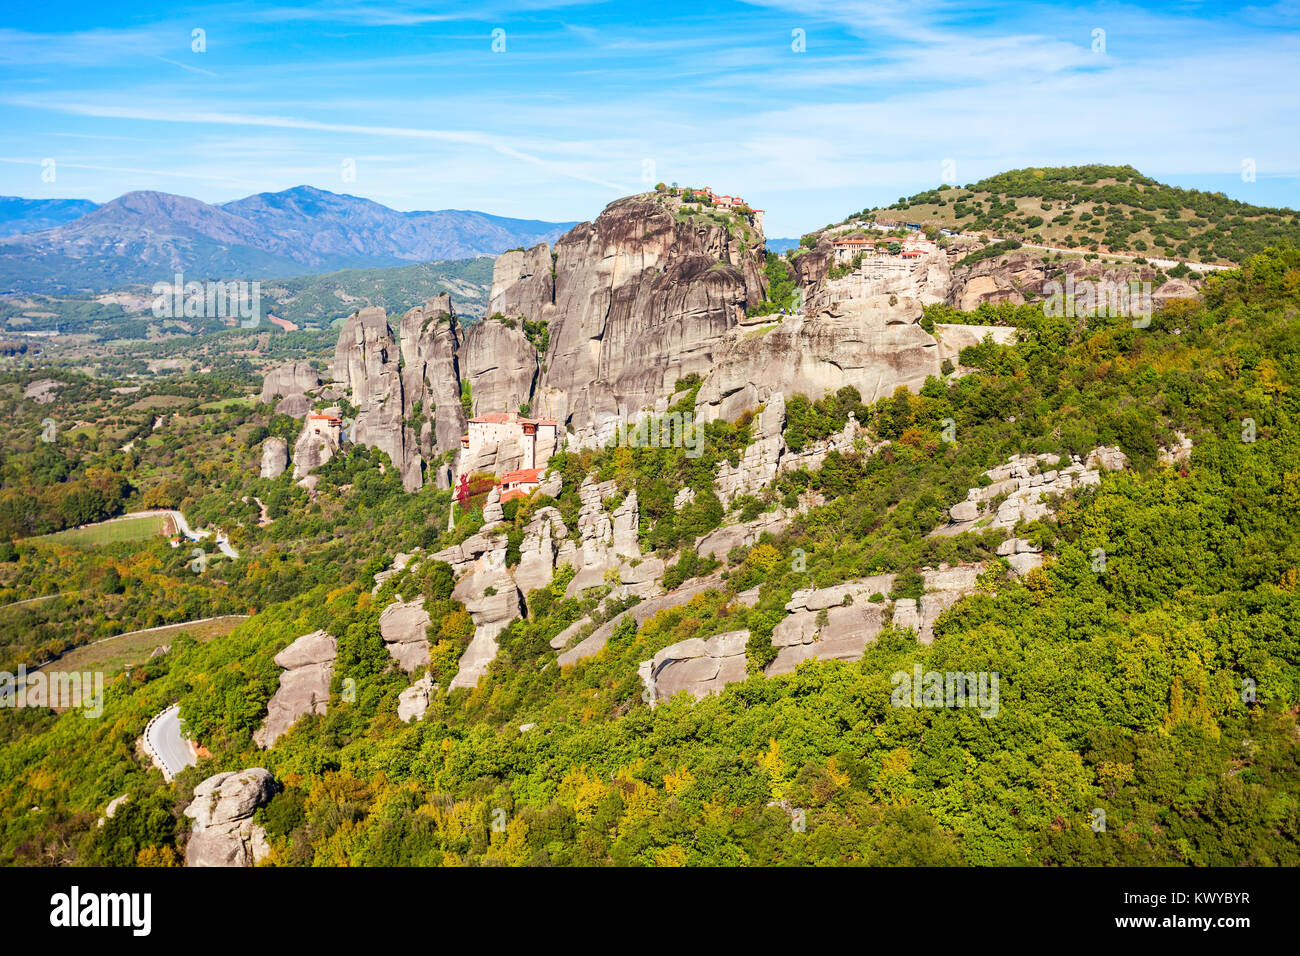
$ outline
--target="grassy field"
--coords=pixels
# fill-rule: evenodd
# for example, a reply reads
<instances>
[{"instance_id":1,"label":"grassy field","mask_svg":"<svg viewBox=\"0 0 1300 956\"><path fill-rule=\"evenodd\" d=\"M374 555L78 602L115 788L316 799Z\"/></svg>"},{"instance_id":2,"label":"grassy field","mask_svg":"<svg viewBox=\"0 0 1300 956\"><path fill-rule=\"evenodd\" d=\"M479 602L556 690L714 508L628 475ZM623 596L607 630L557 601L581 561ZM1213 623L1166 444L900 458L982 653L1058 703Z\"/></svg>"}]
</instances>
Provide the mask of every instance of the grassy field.
<instances>
[{"instance_id":1,"label":"grassy field","mask_svg":"<svg viewBox=\"0 0 1300 956\"><path fill-rule=\"evenodd\" d=\"M145 540L155 535L171 533L173 529L171 517L163 515L147 515L139 517L114 519L79 528L70 529L32 539L39 542L71 545L78 547L94 547L117 542Z\"/></svg>"},{"instance_id":2,"label":"grassy field","mask_svg":"<svg viewBox=\"0 0 1300 956\"><path fill-rule=\"evenodd\" d=\"M129 632L91 644L75 648L45 667L59 671L104 671L106 678L119 673L128 665L135 666L144 662L156 647L169 644L184 631L201 643L226 635L249 618L245 615L226 615L197 623L186 622L145 630Z\"/></svg>"}]
</instances>

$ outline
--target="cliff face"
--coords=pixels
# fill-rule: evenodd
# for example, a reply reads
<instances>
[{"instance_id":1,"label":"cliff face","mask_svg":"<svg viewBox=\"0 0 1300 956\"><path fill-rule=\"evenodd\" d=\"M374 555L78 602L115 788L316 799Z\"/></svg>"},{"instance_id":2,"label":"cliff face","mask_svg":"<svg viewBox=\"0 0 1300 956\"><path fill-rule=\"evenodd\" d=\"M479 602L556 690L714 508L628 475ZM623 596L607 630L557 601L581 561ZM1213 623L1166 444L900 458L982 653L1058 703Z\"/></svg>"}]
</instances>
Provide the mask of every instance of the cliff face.
<instances>
[{"instance_id":1,"label":"cliff face","mask_svg":"<svg viewBox=\"0 0 1300 956\"><path fill-rule=\"evenodd\" d=\"M409 491L418 490L423 484L421 462L417 453L416 436L405 423L402 373L396 344L384 310L377 307L367 307L349 317L342 327L335 354L334 373L336 381L351 392L351 402L358 410L351 434L352 441L385 451L401 474L404 488Z\"/></svg>"},{"instance_id":2,"label":"cliff face","mask_svg":"<svg viewBox=\"0 0 1300 956\"><path fill-rule=\"evenodd\" d=\"M670 197L651 194L612 202L594 222L580 224L556 243L552 302L540 248L513 255L494 275L493 304L505 313L550 322L550 340L533 406L534 413L557 418L585 439L612 427L621 404L633 412L666 395L678 377L694 372L706 373L712 365L714 348L749 306L763 299L763 239L760 227L735 220L728 225L685 207Z\"/></svg>"},{"instance_id":3,"label":"cliff face","mask_svg":"<svg viewBox=\"0 0 1300 956\"><path fill-rule=\"evenodd\" d=\"M467 425L460 401L460 370L458 355L461 345L461 330L449 295L444 294L408 311L400 321L403 395L403 416L417 431L415 437L419 452L425 459L460 450L459 440ZM433 476L440 487L446 487L450 469L444 466Z\"/></svg>"},{"instance_id":4,"label":"cliff face","mask_svg":"<svg viewBox=\"0 0 1300 956\"><path fill-rule=\"evenodd\" d=\"M538 369L538 358L536 350L514 320L512 325L489 318L470 327L466 334L459 354L461 373L470 381L476 414L516 411L531 400Z\"/></svg>"},{"instance_id":5,"label":"cliff face","mask_svg":"<svg viewBox=\"0 0 1300 956\"><path fill-rule=\"evenodd\" d=\"M697 397L697 416L702 420L731 419L778 393L807 395L814 400L849 384L857 388L865 402L892 393L900 384L918 390L928 375L938 374L941 362L937 341L918 325L922 312L918 300L880 295L836 304L836 310L788 318L772 327L736 330L728 335Z\"/></svg>"},{"instance_id":6,"label":"cliff face","mask_svg":"<svg viewBox=\"0 0 1300 956\"><path fill-rule=\"evenodd\" d=\"M550 248L543 242L528 250L512 250L499 255L494 263L493 278L488 311L489 316L499 313L507 317L526 316L536 318L532 314L554 300L553 262Z\"/></svg>"}]
</instances>

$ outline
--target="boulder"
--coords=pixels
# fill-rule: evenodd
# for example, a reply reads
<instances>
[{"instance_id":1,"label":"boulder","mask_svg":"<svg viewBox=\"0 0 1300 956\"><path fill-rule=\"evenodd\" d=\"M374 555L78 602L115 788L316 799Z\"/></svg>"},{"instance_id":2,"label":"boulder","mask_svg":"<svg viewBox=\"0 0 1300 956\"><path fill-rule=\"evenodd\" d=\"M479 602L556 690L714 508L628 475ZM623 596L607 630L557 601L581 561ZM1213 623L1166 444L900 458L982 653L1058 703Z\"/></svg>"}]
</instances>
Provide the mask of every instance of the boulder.
<instances>
[{"instance_id":1,"label":"boulder","mask_svg":"<svg viewBox=\"0 0 1300 956\"><path fill-rule=\"evenodd\" d=\"M280 677L279 688L268 704L267 716L263 724L254 734L254 741L264 749L271 747L304 714L312 713L322 715L326 713L332 675L332 668L337 652L336 640L323 630L318 630L297 639L274 657L275 664L285 670Z\"/></svg>"},{"instance_id":2,"label":"boulder","mask_svg":"<svg viewBox=\"0 0 1300 956\"><path fill-rule=\"evenodd\" d=\"M209 777L195 787L192 801L183 813L194 821L186 848L185 865L193 867L248 866L255 864L266 852L265 831L251 821L255 811L270 800L277 788L270 771L260 768L252 768L237 772L224 772Z\"/></svg>"},{"instance_id":3,"label":"boulder","mask_svg":"<svg viewBox=\"0 0 1300 956\"><path fill-rule=\"evenodd\" d=\"M644 662L638 670L647 689L649 702L652 707L660 700L668 699L685 690L698 699L721 691L728 683L745 679L747 675L746 647L750 634L747 629L713 636L707 639L693 638L682 641L661 650L648 662Z\"/></svg>"},{"instance_id":4,"label":"boulder","mask_svg":"<svg viewBox=\"0 0 1300 956\"><path fill-rule=\"evenodd\" d=\"M398 719L407 724L412 720L422 720L430 702L434 686L431 675L426 674L410 687L400 693L397 713Z\"/></svg>"},{"instance_id":5,"label":"boulder","mask_svg":"<svg viewBox=\"0 0 1300 956\"><path fill-rule=\"evenodd\" d=\"M272 436L267 438L263 441L262 450L260 477L266 479L274 479L279 477L287 468L289 461L288 446L285 439Z\"/></svg>"},{"instance_id":6,"label":"boulder","mask_svg":"<svg viewBox=\"0 0 1300 956\"><path fill-rule=\"evenodd\" d=\"M431 622L422 597L412 602L395 602L385 607L379 618L380 633L388 651L402 670L411 673L429 663L429 644L427 638L427 629Z\"/></svg>"},{"instance_id":7,"label":"boulder","mask_svg":"<svg viewBox=\"0 0 1300 956\"><path fill-rule=\"evenodd\" d=\"M264 376L260 399L263 404L276 403L276 411L297 418L304 418L312 406L307 393L320 387L320 378L315 368L308 361L291 361L270 370Z\"/></svg>"}]
</instances>

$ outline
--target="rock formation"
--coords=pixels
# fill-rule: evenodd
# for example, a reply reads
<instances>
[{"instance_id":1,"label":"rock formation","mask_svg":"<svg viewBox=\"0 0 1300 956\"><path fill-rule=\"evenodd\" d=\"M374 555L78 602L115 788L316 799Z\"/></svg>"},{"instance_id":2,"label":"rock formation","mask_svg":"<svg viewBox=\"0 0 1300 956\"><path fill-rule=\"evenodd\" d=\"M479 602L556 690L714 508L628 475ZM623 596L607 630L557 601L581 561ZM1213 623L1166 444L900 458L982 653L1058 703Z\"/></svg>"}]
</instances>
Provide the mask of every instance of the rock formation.
<instances>
[{"instance_id":1,"label":"rock formation","mask_svg":"<svg viewBox=\"0 0 1300 956\"><path fill-rule=\"evenodd\" d=\"M267 438L263 441L262 450L260 476L265 479L274 479L279 477L288 466L289 458L287 442L282 438L272 436Z\"/></svg>"},{"instance_id":2,"label":"rock formation","mask_svg":"<svg viewBox=\"0 0 1300 956\"><path fill-rule=\"evenodd\" d=\"M380 633L388 651L404 671L411 673L429 663L429 644L427 638L427 629L430 623L430 618L423 605L423 597L411 602L395 602L385 607L379 618Z\"/></svg>"},{"instance_id":3,"label":"rock formation","mask_svg":"<svg viewBox=\"0 0 1300 956\"><path fill-rule=\"evenodd\" d=\"M835 305L843 311L784 317L772 326L730 332L715 348L715 360L697 397L696 415L702 420L733 420L741 411L761 405L776 393L802 393L815 400L844 386L854 385L867 403L892 393L899 385L918 391L928 376L940 374L941 361L937 341L918 324L922 314L918 300L881 295Z\"/></svg>"},{"instance_id":4,"label":"rock formation","mask_svg":"<svg viewBox=\"0 0 1300 956\"><path fill-rule=\"evenodd\" d=\"M410 687L400 693L397 714L398 718L403 722L409 722L413 720L422 720L426 712L432 696L432 691L437 686L433 684L431 675L425 674Z\"/></svg>"},{"instance_id":5,"label":"rock formation","mask_svg":"<svg viewBox=\"0 0 1300 956\"><path fill-rule=\"evenodd\" d=\"M922 572L925 591L919 599L900 599L895 602L892 623L895 628L909 627L916 630L920 643L931 644L934 638L933 626L938 617L964 597L974 592L976 580L985 567L981 563L950 568L943 566L936 570L926 568Z\"/></svg>"},{"instance_id":6,"label":"rock formation","mask_svg":"<svg viewBox=\"0 0 1300 956\"><path fill-rule=\"evenodd\" d=\"M788 616L773 628L772 643L779 651L765 671L769 676L793 672L801 661L812 658L823 659L854 660L861 658L867 642L875 639L885 625L883 596L888 594L895 579L891 573L859 579L824 589L805 589L796 591L786 605ZM876 602L869 600L874 596L879 596Z\"/></svg>"},{"instance_id":7,"label":"rock formation","mask_svg":"<svg viewBox=\"0 0 1300 956\"><path fill-rule=\"evenodd\" d=\"M517 411L531 401L538 369L538 359L536 350L520 328L517 319L502 321L490 318L472 326L466 333L459 355L461 374L470 381L476 414Z\"/></svg>"},{"instance_id":8,"label":"rock formation","mask_svg":"<svg viewBox=\"0 0 1300 956\"><path fill-rule=\"evenodd\" d=\"M747 629L716 635L707 639L689 638L658 651L650 661L643 662L638 671L647 690L649 702L652 707L660 700L668 700L683 690L700 699L712 693L720 693L727 683L745 680L747 667L746 646L750 633Z\"/></svg>"},{"instance_id":9,"label":"rock formation","mask_svg":"<svg viewBox=\"0 0 1300 956\"><path fill-rule=\"evenodd\" d=\"M185 865L192 867L250 866L264 858L269 850L263 828L253 823L254 812L271 799L277 787L271 773L261 768L252 768L237 772L224 772L209 777L195 787L192 801L183 813L194 821L186 848Z\"/></svg>"},{"instance_id":10,"label":"rock formation","mask_svg":"<svg viewBox=\"0 0 1300 956\"><path fill-rule=\"evenodd\" d=\"M263 404L275 404L276 411L300 419L306 416L312 406L308 394L320 386L320 378L314 367L307 361L293 361L269 370L264 376L260 399Z\"/></svg>"},{"instance_id":11,"label":"rock formation","mask_svg":"<svg viewBox=\"0 0 1300 956\"><path fill-rule=\"evenodd\" d=\"M445 294L409 311L402 318L400 327L402 360L403 416L407 421L415 421L419 433L414 436L420 453L426 459L459 452L461 435L465 432L465 418L460 398L462 375L458 355L462 346L460 325L449 296ZM446 487L450 479L451 467L444 467L433 476L440 487Z\"/></svg>"},{"instance_id":12,"label":"rock formation","mask_svg":"<svg viewBox=\"0 0 1300 956\"><path fill-rule=\"evenodd\" d=\"M501 314L508 318L521 317L536 318L540 309L554 301L554 280L552 255L548 246L543 242L526 251L517 249L501 253L494 262L493 277L488 310L488 315Z\"/></svg>"},{"instance_id":13,"label":"rock formation","mask_svg":"<svg viewBox=\"0 0 1300 956\"><path fill-rule=\"evenodd\" d=\"M275 664L285 670L280 677L279 688L268 704L267 718L260 729L254 733L254 741L263 749L271 747L302 715L311 713L324 715L327 708L334 659L337 653L337 642L326 631L320 630L300 637L274 657Z\"/></svg>"},{"instance_id":14,"label":"rock formation","mask_svg":"<svg viewBox=\"0 0 1300 956\"><path fill-rule=\"evenodd\" d=\"M972 529L1011 530L1021 521L1031 522L1050 515L1051 507L1043 498L1053 495L1062 495L1074 489L1100 483L1100 469L1117 470L1127 466L1127 459L1118 448L1095 448L1084 461L1075 456L1069 465L1057 468L1061 459L1056 455L1012 456L1007 463L984 472L987 484L969 490L967 499L949 508L950 524L933 530L934 535L955 535ZM1002 498L995 512L991 507L992 500Z\"/></svg>"},{"instance_id":15,"label":"rock formation","mask_svg":"<svg viewBox=\"0 0 1300 956\"><path fill-rule=\"evenodd\" d=\"M703 374L712 366L714 345L764 293L762 230L738 219L729 226L683 209L675 198L654 194L629 197L610 204L594 222L580 224L556 242L553 296L542 272L543 249L512 255L494 271L492 310L550 322L550 342L532 412L558 419L583 438L612 431L620 405L635 412L667 394L677 379L692 372Z\"/></svg>"},{"instance_id":16,"label":"rock formation","mask_svg":"<svg viewBox=\"0 0 1300 956\"><path fill-rule=\"evenodd\" d=\"M567 538L568 532L559 512L555 507L544 507L536 512L525 529L525 535L520 550L520 561L514 572L514 579L520 592L526 596L532 591L548 586L553 580L557 554L557 543Z\"/></svg>"},{"instance_id":17,"label":"rock formation","mask_svg":"<svg viewBox=\"0 0 1300 956\"><path fill-rule=\"evenodd\" d=\"M313 470L329 461L340 449L329 431L317 431L307 423L295 443L293 455L293 476L295 480L300 480L308 476ZM265 451L263 465L265 471Z\"/></svg>"},{"instance_id":18,"label":"rock formation","mask_svg":"<svg viewBox=\"0 0 1300 956\"><path fill-rule=\"evenodd\" d=\"M505 566L506 535L498 535L492 548L477 559L467 573L456 584L452 596L464 604L475 625L475 632L459 663L458 672L449 685L450 689L475 686L497 654L496 638L512 620L522 614L522 604L517 586Z\"/></svg>"},{"instance_id":19,"label":"rock formation","mask_svg":"<svg viewBox=\"0 0 1300 956\"><path fill-rule=\"evenodd\" d=\"M720 575L716 574L694 580L671 592L644 600L599 626L589 635L559 655L558 662L562 668L600 652L619 623L629 616L640 625L660 611L681 605L697 595L718 587L721 580ZM558 650L562 649L584 629L579 625L591 623L584 619L560 634L551 642L551 646Z\"/></svg>"},{"instance_id":20,"label":"rock formation","mask_svg":"<svg viewBox=\"0 0 1300 956\"><path fill-rule=\"evenodd\" d=\"M409 491L418 490L423 484L422 465L416 446L416 437L406 423L402 373L393 334L382 308L366 307L348 317L342 328L336 348L333 371L336 382L351 391L351 404L359 410L351 434L352 441L386 452L401 475L404 488Z\"/></svg>"}]
</instances>

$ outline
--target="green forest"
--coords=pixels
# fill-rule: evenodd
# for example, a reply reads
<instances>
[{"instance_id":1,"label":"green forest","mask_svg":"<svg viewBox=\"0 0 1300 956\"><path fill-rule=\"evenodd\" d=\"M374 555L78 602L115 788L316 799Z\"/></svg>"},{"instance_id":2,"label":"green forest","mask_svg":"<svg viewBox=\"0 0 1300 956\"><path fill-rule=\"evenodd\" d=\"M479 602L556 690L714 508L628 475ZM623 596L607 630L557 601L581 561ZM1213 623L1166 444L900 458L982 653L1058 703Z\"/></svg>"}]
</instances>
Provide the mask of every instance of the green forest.
<instances>
[{"instance_id":1,"label":"green forest","mask_svg":"<svg viewBox=\"0 0 1300 956\"><path fill-rule=\"evenodd\" d=\"M383 455L356 448L325 466L313 503L288 478L257 478L258 441L288 426L263 405L186 403L180 432L125 454L100 446L6 448L6 486L22 488L19 465L40 468L54 491L37 506L11 500L0 512L14 538L0 565L3 587L48 592L95 580L108 562L140 595L128 614L137 622L176 599L167 582L190 575L194 609L256 614L228 635L203 643L189 638L109 681L103 717L25 709L0 714L0 860L22 864L177 865L188 821L181 813L199 782L218 771L265 766L281 789L256 815L272 843L267 865L1295 865L1300 862L1300 296L1300 250L1270 247L1207 279L1202 300L1172 300L1141 330L1120 317L1048 318L1039 305L984 305L964 322L1017 326L1017 344L971 346L960 357L969 374L945 376L867 404L851 388L821 398L787 397L786 442L798 449L833 432L851 412L884 447L831 453L817 470L786 473L761 493L723 506L711 489L713 474L752 442L755 408L733 423L710 423L702 458L671 448L610 448L558 456L563 492L509 503L506 526L515 554L527 517L548 503L573 517L578 483L588 474L639 495L643 549L681 557L679 577L718 573L718 586L639 625L620 624L602 653L561 669L549 639L599 605L602 588L566 599L566 576L528 596L528 614L500 635L500 652L476 689L436 693L422 722L400 723L395 704L412 677L396 668L379 635L378 616L392 595L422 593L431 611L429 671L442 686L470 635L446 565L428 561L372 587L398 551L441 549L482 527L474 508L448 529L449 493L428 487L407 496ZM938 618L934 644L920 645L912 629L888 627L857 662L807 660L790 676L762 677L773 630L794 590L894 571L898 596L915 593L921 567L985 560L978 590ZM929 537L985 471L1015 454L1081 454L1116 444L1132 462L1015 533L1045 547L1045 566L1015 579L997 550L1003 531ZM23 538L77 518L75 501L103 511L152 495L185 506L186 514L234 526L243 559L194 576L163 543L113 545L106 558ZM646 704L636 666L672 642L748 628L750 676L714 697ZM299 636L323 627L339 642L327 714L303 718L267 752L252 743L280 675L272 657ZM922 668L1001 675L1000 713L891 706L891 674ZM810 490L824 502L716 567L690 550L696 537L727 520L789 505ZM168 784L134 752L147 720L173 702L209 756ZM1159 463L1179 431L1194 441L1187 463ZM6 660L25 660L43 644L19 639L4 648ZM687 409L701 383L683 378L669 398ZM132 795L104 827L95 825L109 800ZM268 505L273 523L258 528L255 495ZM672 507L684 487L696 491L690 506ZM752 608L736 595L758 587ZM1149 186L1130 174L1123 189Z\"/></svg>"}]
</instances>

